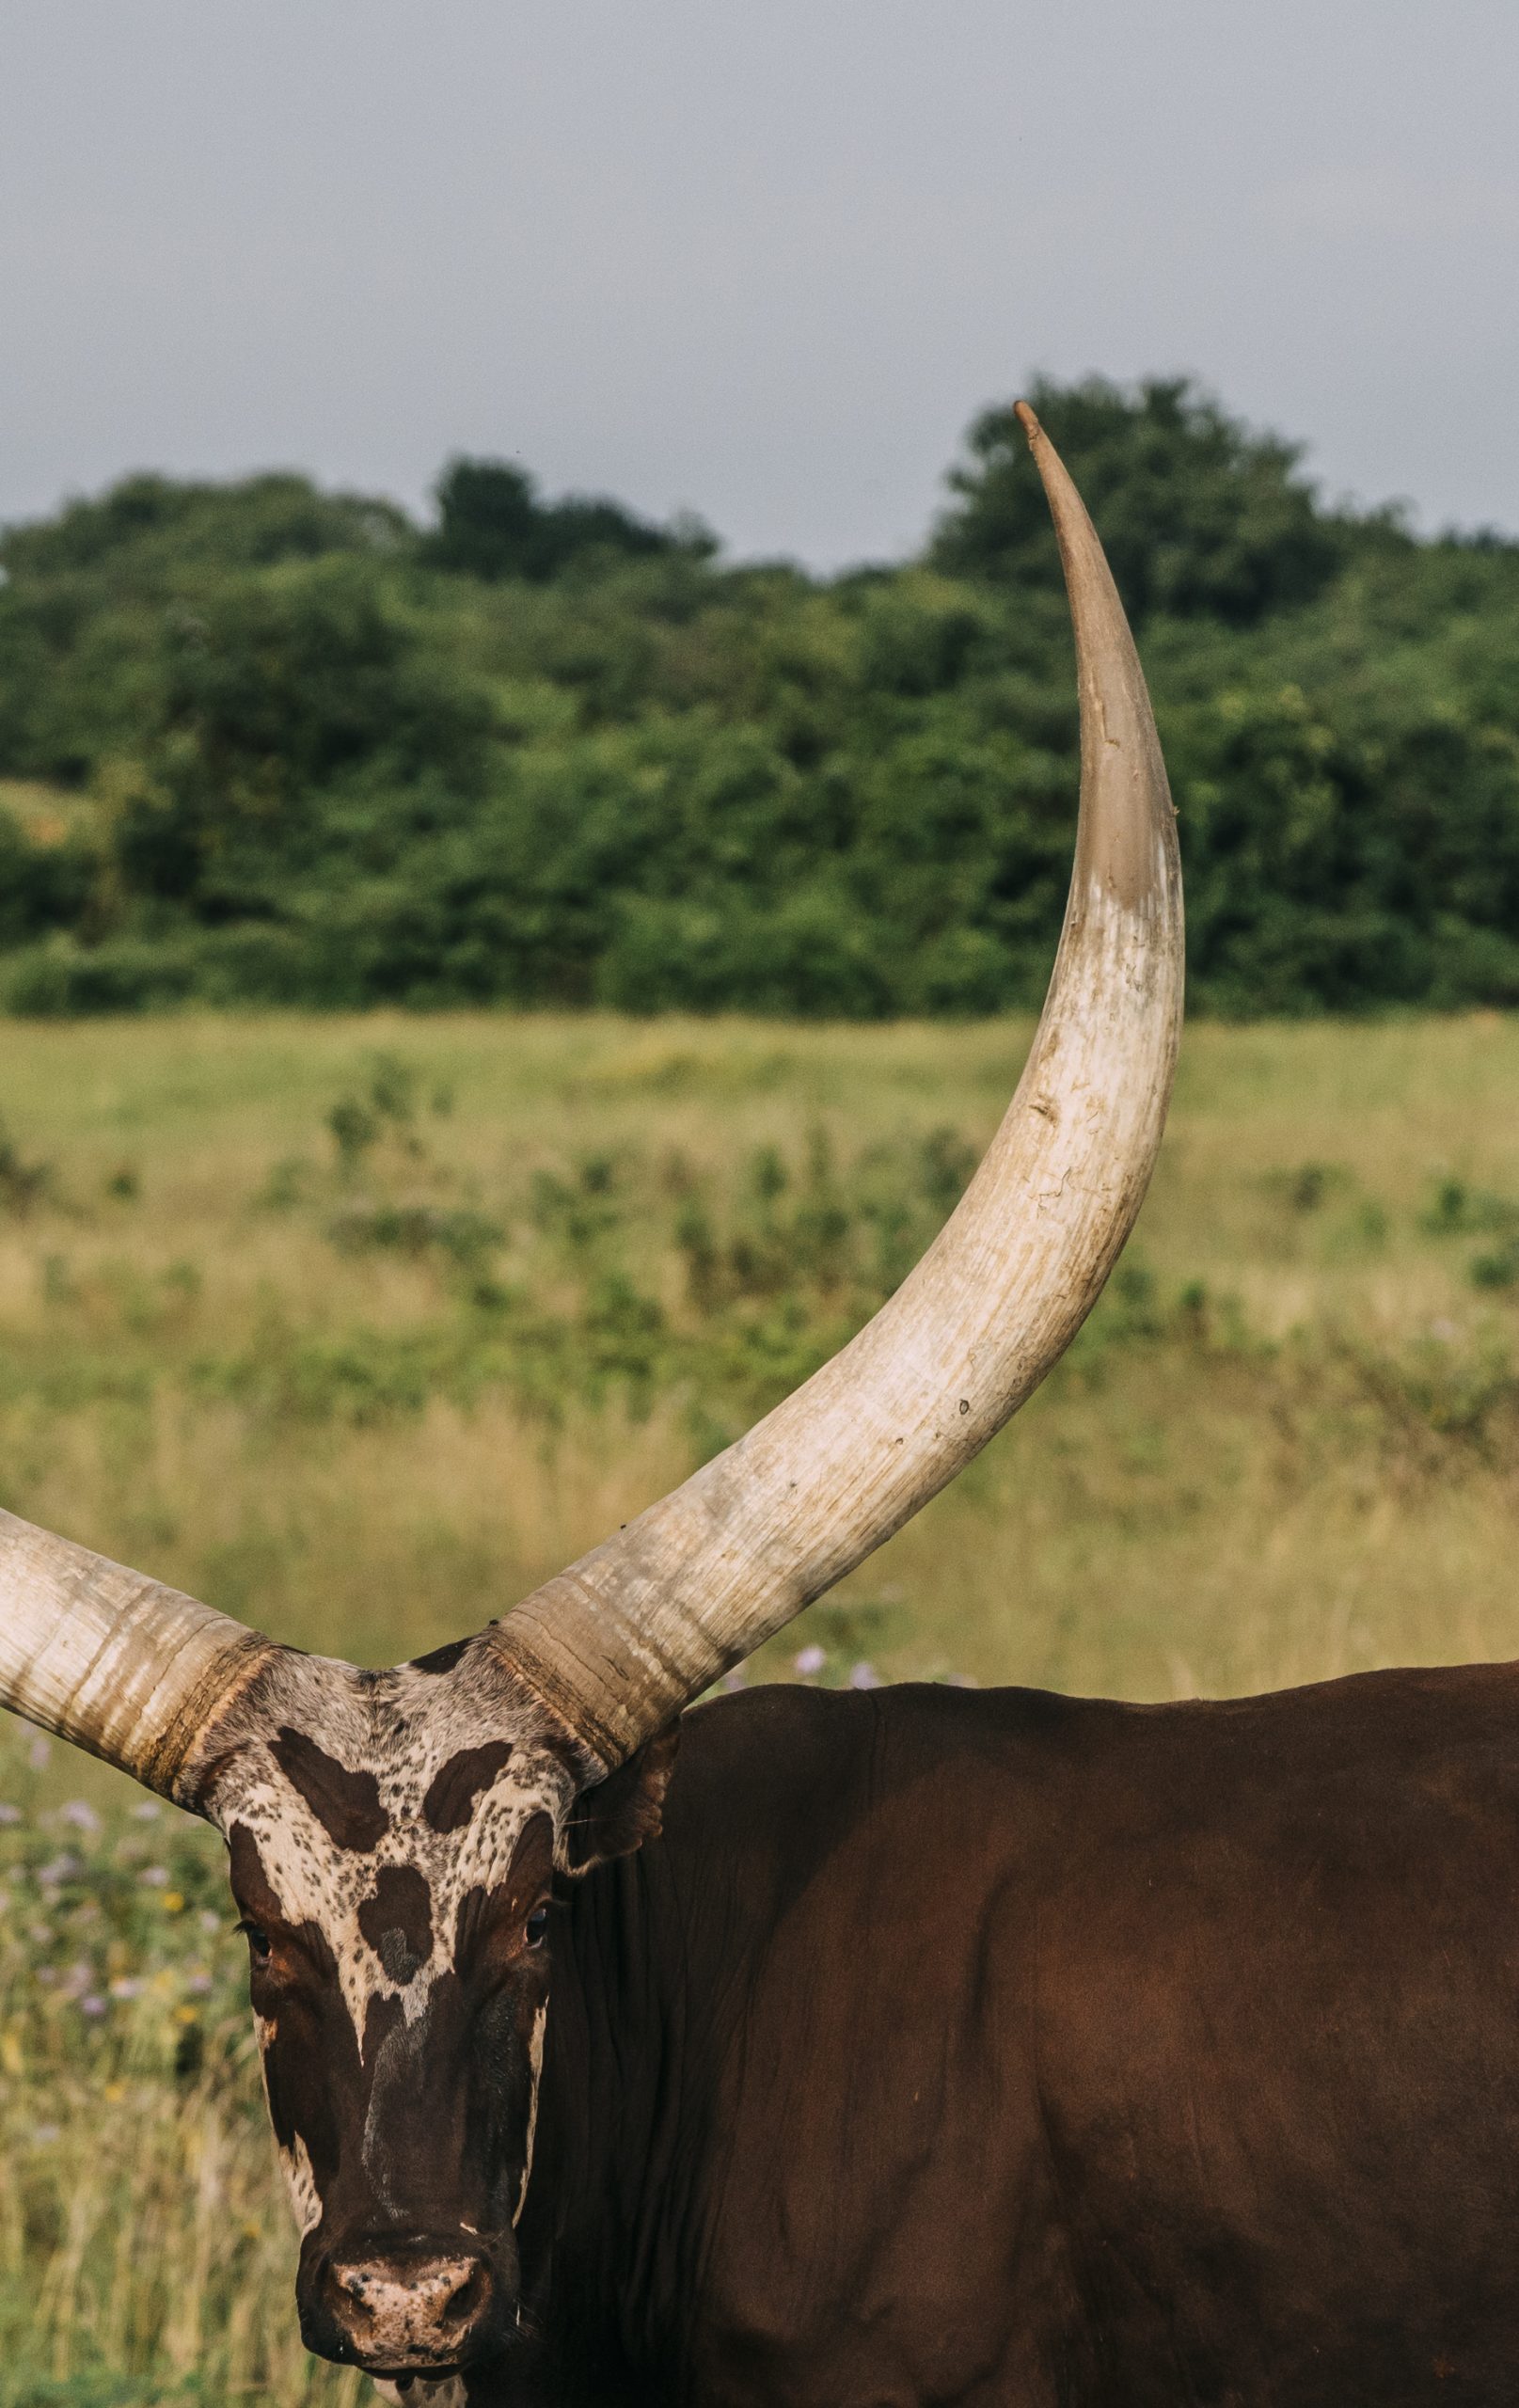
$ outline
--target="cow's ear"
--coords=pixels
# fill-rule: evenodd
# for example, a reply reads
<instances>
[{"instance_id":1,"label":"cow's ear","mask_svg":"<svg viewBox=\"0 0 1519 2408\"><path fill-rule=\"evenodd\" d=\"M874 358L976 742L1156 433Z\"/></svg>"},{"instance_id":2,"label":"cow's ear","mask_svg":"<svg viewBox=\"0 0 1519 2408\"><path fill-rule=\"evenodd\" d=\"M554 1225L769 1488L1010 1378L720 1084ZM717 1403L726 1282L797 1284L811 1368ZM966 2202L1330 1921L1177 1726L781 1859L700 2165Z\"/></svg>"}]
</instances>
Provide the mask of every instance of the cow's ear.
<instances>
[{"instance_id":1,"label":"cow's ear","mask_svg":"<svg viewBox=\"0 0 1519 2408\"><path fill-rule=\"evenodd\" d=\"M663 1802L678 1748L680 1725L676 1720L641 1746L623 1766L601 1782L582 1792L574 1804L560 1840L556 1858L560 1870L578 1877L607 1861L632 1852L661 1830Z\"/></svg>"}]
</instances>

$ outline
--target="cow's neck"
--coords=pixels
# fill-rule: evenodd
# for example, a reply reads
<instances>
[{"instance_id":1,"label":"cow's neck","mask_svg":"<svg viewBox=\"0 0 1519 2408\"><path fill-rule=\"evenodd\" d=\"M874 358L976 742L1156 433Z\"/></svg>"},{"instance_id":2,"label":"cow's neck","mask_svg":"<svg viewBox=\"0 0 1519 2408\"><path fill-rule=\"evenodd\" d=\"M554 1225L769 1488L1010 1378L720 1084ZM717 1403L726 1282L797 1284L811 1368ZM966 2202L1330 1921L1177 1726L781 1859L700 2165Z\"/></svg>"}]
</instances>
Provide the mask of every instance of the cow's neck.
<instances>
[{"instance_id":1,"label":"cow's neck","mask_svg":"<svg viewBox=\"0 0 1519 2408\"><path fill-rule=\"evenodd\" d=\"M546 2398L604 2400L613 2379L619 2399L637 2400L635 2368L657 2368L679 2357L685 2309L694 2293L701 2208L688 2186L695 2167L707 2163L699 2122L716 2038L706 2015L692 2019L686 1989L691 1937L665 1868L653 1850L599 1869L578 1884L558 1931L536 2148L520 2230L526 2316L543 2331L543 2354L554 2371Z\"/></svg>"}]
</instances>

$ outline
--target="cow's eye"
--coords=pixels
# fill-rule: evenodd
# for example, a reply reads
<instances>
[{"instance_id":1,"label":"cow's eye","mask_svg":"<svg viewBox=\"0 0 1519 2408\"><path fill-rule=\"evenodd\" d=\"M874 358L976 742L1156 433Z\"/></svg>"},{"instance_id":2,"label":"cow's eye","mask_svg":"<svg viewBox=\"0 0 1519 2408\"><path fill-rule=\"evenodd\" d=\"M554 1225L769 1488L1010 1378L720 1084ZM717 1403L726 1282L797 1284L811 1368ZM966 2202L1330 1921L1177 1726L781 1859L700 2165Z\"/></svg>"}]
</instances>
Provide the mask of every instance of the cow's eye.
<instances>
[{"instance_id":1,"label":"cow's eye","mask_svg":"<svg viewBox=\"0 0 1519 2408\"><path fill-rule=\"evenodd\" d=\"M271 1942L268 1935L263 1928L249 1919L244 1918L236 1926L247 1939L251 1957L257 1965L267 1964L271 1952Z\"/></svg>"},{"instance_id":2,"label":"cow's eye","mask_svg":"<svg viewBox=\"0 0 1519 2408\"><path fill-rule=\"evenodd\" d=\"M537 1948L543 1944L546 1932L548 1918L547 1905L541 1905L528 1917L525 1927L525 1935L528 1946Z\"/></svg>"}]
</instances>

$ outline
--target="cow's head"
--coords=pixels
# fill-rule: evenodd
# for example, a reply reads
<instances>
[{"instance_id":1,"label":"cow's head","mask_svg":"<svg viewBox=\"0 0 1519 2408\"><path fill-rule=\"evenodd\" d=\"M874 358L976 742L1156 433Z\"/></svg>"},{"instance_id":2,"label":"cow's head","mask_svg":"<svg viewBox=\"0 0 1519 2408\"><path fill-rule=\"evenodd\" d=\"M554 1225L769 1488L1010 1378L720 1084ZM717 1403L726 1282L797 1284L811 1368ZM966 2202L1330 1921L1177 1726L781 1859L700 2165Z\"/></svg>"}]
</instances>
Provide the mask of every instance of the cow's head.
<instances>
[{"instance_id":1,"label":"cow's head","mask_svg":"<svg viewBox=\"0 0 1519 2408\"><path fill-rule=\"evenodd\" d=\"M517 2309L514 2228L533 2170L535 2105L549 1993L551 1881L631 1847L655 1829L682 1707L895 1530L984 1444L1056 1360L1100 1291L1142 1199L1163 1126L1180 1017L1182 912L1173 816L1140 669L1095 533L1049 445L1024 414L1056 522L1075 621L1083 735L1082 805L1067 923L1044 1013L1013 1102L964 1198L917 1269L852 1343L727 1452L485 1631L421 1663L377 1674L291 1653L208 1608L0 1513L0 1701L213 1820L227 1836L273 2115L302 2227L302 2321L312 2346L385 2374L435 2376L489 2359L509 2345Z\"/></svg>"},{"instance_id":2,"label":"cow's head","mask_svg":"<svg viewBox=\"0 0 1519 2408\"><path fill-rule=\"evenodd\" d=\"M227 1838L231 1885L249 1951L250 1989L270 2111L302 2237L297 2289L303 2336L311 2349L382 2375L455 2373L498 2356L514 2337L518 2301L514 2235L530 2175L550 1978L549 1913L556 1877L573 1877L657 1830L675 1733L654 1738L605 1781L562 1727L510 1677L487 1637L381 1674L279 1650L261 1662L197 1749L196 1801Z\"/></svg>"}]
</instances>

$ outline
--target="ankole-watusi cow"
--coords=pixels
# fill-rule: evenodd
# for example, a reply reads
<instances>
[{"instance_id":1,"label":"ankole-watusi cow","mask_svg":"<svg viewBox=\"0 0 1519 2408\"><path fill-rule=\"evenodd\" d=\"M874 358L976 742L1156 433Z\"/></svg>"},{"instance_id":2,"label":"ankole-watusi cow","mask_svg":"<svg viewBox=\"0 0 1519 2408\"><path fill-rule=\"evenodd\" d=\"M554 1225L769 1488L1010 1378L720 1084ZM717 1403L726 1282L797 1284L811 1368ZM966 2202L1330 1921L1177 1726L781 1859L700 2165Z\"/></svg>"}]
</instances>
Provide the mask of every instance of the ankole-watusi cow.
<instances>
[{"instance_id":1,"label":"ankole-watusi cow","mask_svg":"<svg viewBox=\"0 0 1519 2408\"><path fill-rule=\"evenodd\" d=\"M1048 443L1024 413L1062 545L1077 635L1083 733L1082 804L1070 902L1049 999L1021 1085L985 1162L937 1244L867 1329L744 1440L497 1623L422 1661L381 1673L303 1656L40 1529L0 1518L0 1699L219 1827L246 1937L269 2106L300 2226L298 2311L309 2345L426 2402L884 2408L1508 2401L1519 2395L1519 1671L1379 1675L1249 1703L1150 1708L921 1688L834 1697L774 1689L682 1710L938 1491L1024 1400L1081 1324L1132 1224L1162 1134L1179 1022L1182 918L1172 813L1141 673L1096 536Z\"/></svg>"}]
</instances>

